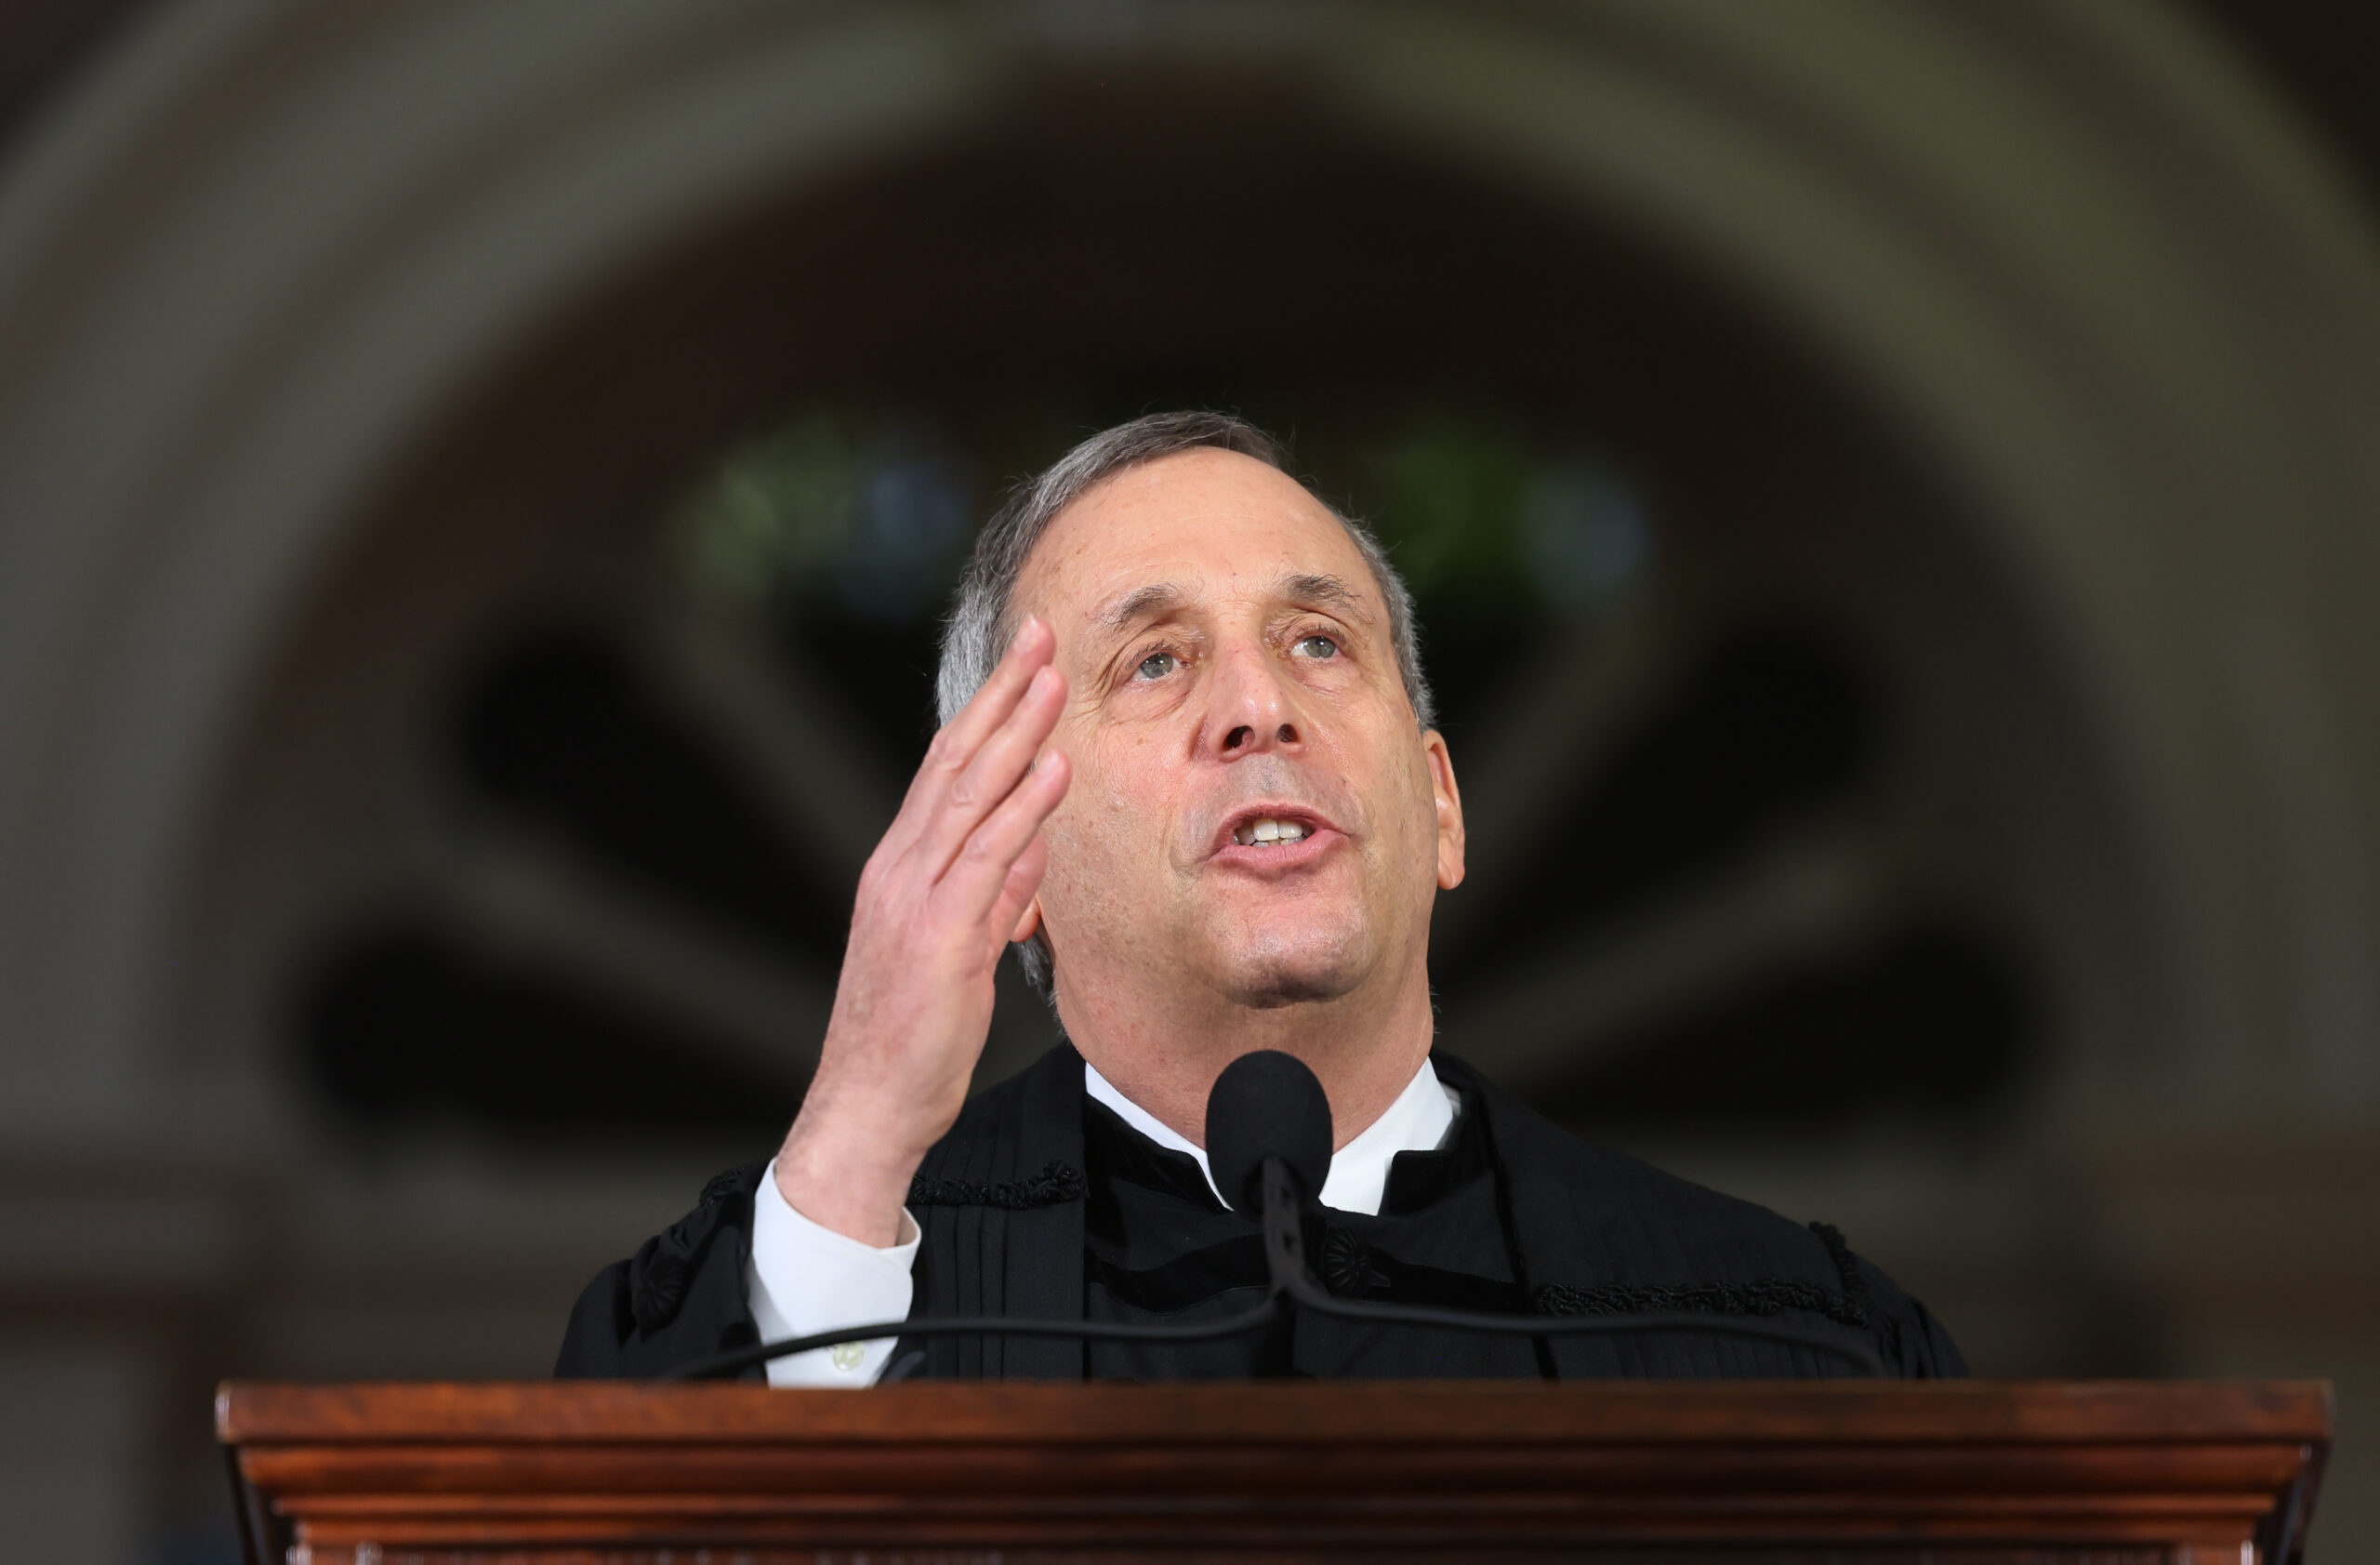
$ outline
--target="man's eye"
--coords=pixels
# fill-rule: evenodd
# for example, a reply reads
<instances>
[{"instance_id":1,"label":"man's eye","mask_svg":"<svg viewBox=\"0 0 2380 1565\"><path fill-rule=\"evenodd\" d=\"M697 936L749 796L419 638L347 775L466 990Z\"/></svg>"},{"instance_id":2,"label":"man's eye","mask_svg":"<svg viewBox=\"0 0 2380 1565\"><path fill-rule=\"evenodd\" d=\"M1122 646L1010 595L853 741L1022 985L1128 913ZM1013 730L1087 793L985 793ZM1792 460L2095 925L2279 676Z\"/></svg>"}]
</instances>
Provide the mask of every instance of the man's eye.
<instances>
[{"instance_id":1,"label":"man's eye","mask_svg":"<svg viewBox=\"0 0 2380 1565\"><path fill-rule=\"evenodd\" d=\"M1136 672L1138 677L1148 680L1161 679L1174 670L1178 666L1178 660L1172 653L1157 652L1149 655L1139 664Z\"/></svg>"},{"instance_id":2,"label":"man's eye","mask_svg":"<svg viewBox=\"0 0 2380 1565\"><path fill-rule=\"evenodd\" d=\"M1337 656L1340 650L1337 643L1330 637L1317 633L1302 638L1296 643L1294 649L1299 655L1319 659L1326 659Z\"/></svg>"}]
</instances>

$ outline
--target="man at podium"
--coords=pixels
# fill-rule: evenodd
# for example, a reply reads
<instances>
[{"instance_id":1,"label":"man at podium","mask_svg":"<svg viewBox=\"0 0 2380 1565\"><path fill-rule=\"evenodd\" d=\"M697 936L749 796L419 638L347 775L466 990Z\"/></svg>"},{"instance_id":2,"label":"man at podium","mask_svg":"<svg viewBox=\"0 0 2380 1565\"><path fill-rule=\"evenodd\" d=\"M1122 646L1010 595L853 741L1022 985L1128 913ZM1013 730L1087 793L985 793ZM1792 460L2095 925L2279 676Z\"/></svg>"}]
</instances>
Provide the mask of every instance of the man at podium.
<instances>
[{"instance_id":1,"label":"man at podium","mask_svg":"<svg viewBox=\"0 0 2380 1565\"><path fill-rule=\"evenodd\" d=\"M775 1159L715 1178L692 1214L593 1280L571 1315L559 1375L645 1377L741 1346L881 1320L941 1316L1185 1324L1236 1315L1265 1295L1268 1265L1257 1224L1220 1198L1202 1147L1209 1089L1232 1060L1264 1048L1296 1055L1326 1090L1333 1144L1314 1266L1329 1293L1350 1298L1555 1318L1659 1311L1716 1320L1765 1318L1856 1340L1903 1376L1964 1374L1958 1349L1922 1306L1820 1224L1807 1227L1571 1138L1434 1045L1427 942L1433 900L1464 877L1461 798L1420 663L1408 594L1375 538L1291 478L1274 442L1234 418L1187 412L1141 418L1086 441L1011 497L979 538L945 637L938 689L944 725L861 881L834 1006L813 1085ZM1258 1330L1197 1343L969 1335L850 1344L771 1360L772 1385L862 1386L885 1377L1756 1377L1844 1373L1839 1356L1714 1331L1533 1336L1342 1320L1300 1310ZM1012 946L1068 1039L1020 1076L969 1101L964 1093L989 1028L997 962Z\"/></svg>"}]
</instances>

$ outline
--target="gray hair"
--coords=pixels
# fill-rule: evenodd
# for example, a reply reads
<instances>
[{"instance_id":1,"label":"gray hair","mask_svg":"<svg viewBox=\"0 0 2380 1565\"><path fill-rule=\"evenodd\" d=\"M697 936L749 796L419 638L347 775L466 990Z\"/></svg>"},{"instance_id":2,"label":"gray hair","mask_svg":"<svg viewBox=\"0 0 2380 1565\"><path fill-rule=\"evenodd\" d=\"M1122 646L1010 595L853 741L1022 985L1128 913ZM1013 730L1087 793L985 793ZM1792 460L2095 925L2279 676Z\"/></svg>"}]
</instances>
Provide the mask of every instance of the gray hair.
<instances>
[{"instance_id":1,"label":"gray hair","mask_svg":"<svg viewBox=\"0 0 2380 1565\"><path fill-rule=\"evenodd\" d=\"M1106 478L1136 466L1183 451L1210 447L1236 452L1289 472L1282 445L1256 427L1230 415L1197 410L1151 414L1100 432L1078 444L1044 471L1014 487L980 534L959 583L943 640L936 688L939 722L948 723L990 677L1015 631L1014 588L1034 548L1057 515ZM1376 536L1366 525L1323 502L1362 555L1381 593L1405 692L1421 728L1435 726L1435 701L1421 669L1410 593ZM1043 935L1015 948L1029 984L1050 999L1051 957Z\"/></svg>"}]
</instances>

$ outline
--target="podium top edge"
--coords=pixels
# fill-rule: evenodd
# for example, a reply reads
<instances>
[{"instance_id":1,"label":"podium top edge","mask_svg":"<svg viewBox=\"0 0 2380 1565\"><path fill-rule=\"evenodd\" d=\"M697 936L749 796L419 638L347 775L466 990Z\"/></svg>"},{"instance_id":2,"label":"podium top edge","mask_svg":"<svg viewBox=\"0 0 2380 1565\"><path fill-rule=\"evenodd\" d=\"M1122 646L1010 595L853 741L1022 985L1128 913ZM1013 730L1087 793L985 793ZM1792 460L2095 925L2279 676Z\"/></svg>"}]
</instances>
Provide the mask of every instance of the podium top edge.
<instances>
[{"instance_id":1,"label":"podium top edge","mask_svg":"<svg viewBox=\"0 0 2380 1565\"><path fill-rule=\"evenodd\" d=\"M924 1383L862 1390L780 1390L758 1385L588 1381L312 1384L230 1381L218 1390L218 1435L226 1444L338 1444L437 1440L499 1444L960 1442L1023 1438L1055 1443L1145 1439L1160 1429L1168 1443L1442 1443L1451 1439L1505 1443L1925 1442L2328 1443L2334 1399L2329 1382L2246 1381L1568 1383L1464 1382Z\"/></svg>"}]
</instances>

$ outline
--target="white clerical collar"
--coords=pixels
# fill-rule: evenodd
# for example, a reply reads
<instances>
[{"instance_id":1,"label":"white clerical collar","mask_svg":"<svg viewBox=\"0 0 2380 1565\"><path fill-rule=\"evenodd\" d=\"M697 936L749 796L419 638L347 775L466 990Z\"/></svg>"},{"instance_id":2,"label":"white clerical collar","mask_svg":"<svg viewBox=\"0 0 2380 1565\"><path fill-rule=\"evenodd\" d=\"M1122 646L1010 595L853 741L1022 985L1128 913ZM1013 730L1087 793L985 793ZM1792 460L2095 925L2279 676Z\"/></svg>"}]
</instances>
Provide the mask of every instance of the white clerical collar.
<instances>
[{"instance_id":1,"label":"white clerical collar","mask_svg":"<svg viewBox=\"0 0 2380 1565\"><path fill-rule=\"evenodd\" d=\"M1375 1121L1335 1153L1320 1198L1321 1204L1340 1211L1378 1215L1393 1160L1399 1152L1436 1150L1444 1145L1461 1105L1458 1093L1441 1083L1426 1057L1404 1091ZM1117 1114L1127 1124L1160 1146L1191 1155L1213 1189L1214 1180L1204 1151L1126 1096L1086 1061L1085 1085L1088 1094Z\"/></svg>"}]
</instances>

